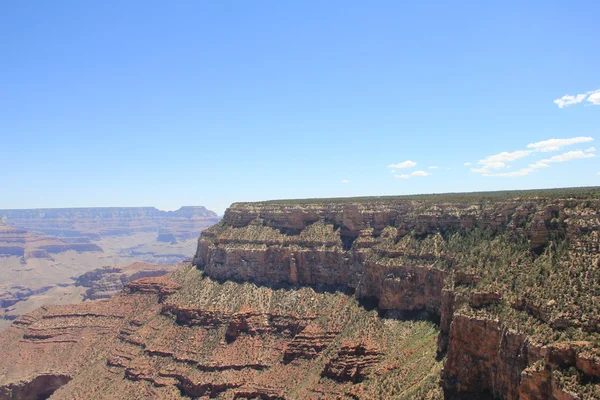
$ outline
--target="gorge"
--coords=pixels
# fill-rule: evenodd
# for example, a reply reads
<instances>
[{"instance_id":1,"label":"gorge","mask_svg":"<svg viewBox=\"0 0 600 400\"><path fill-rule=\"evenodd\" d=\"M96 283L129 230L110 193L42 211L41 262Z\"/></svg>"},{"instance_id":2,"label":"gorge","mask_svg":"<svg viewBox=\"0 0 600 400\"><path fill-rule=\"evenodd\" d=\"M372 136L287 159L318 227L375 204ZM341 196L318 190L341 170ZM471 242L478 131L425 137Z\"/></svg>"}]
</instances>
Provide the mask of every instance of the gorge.
<instances>
[{"instance_id":1,"label":"gorge","mask_svg":"<svg viewBox=\"0 0 600 400\"><path fill-rule=\"evenodd\" d=\"M322 398L375 399L379 398L434 399L600 399L600 188L571 189L368 198L288 200L233 204L218 223L202 232L194 259L168 275L129 282L121 294L106 300L71 306L48 306L17 319L11 328L0 335L0 347L5 355L0 364L0 398L36 398L40 380L57 382L49 398L190 398L269 399Z\"/></svg>"}]
</instances>

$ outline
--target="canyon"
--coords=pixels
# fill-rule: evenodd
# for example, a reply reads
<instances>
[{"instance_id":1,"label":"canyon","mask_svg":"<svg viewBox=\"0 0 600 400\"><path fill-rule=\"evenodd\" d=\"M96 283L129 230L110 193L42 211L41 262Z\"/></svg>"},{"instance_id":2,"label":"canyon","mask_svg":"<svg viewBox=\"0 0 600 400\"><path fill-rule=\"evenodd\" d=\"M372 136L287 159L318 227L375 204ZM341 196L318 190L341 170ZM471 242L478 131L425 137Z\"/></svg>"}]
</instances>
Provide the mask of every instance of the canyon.
<instances>
[{"instance_id":1,"label":"canyon","mask_svg":"<svg viewBox=\"0 0 600 400\"><path fill-rule=\"evenodd\" d=\"M131 207L127 208L81 208L0 210L0 270L3 276L0 280L0 330L5 328L21 314L32 311L43 304L65 304L81 301L85 298L84 288L75 285L74 281L79 275L100 267L122 267L138 261L145 262L149 265L178 263L194 253L196 240L201 231L219 220L217 215L203 207L183 207L175 211L163 211L150 207Z\"/></svg>"},{"instance_id":2,"label":"canyon","mask_svg":"<svg viewBox=\"0 0 600 400\"><path fill-rule=\"evenodd\" d=\"M194 258L166 275L123 283L123 291L110 299L69 306L47 306L20 317L0 337L4 359L0 361L0 398L94 398L363 399L546 399L567 400L600 398L600 188L571 189L368 198L288 200L233 204L219 222L201 233Z\"/></svg>"}]
</instances>

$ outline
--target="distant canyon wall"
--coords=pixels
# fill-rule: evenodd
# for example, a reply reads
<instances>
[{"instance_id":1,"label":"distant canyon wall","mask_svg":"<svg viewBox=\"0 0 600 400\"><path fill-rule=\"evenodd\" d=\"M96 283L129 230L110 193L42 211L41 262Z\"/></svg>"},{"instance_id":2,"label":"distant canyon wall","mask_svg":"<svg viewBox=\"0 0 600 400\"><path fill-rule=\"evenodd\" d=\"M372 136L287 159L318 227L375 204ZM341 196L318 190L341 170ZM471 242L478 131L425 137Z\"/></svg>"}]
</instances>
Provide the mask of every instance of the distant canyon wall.
<instances>
[{"instance_id":1,"label":"distant canyon wall","mask_svg":"<svg viewBox=\"0 0 600 400\"><path fill-rule=\"evenodd\" d=\"M0 217L6 224L31 231L40 232L55 236L76 237L82 236L97 239L103 236L131 234L137 232L155 232L163 234L170 234L178 238L185 239L197 237L201 230L217 222L219 218L216 213L201 206L186 206L174 211L162 211L152 207L131 207L85 208L0 210Z\"/></svg>"}]
</instances>

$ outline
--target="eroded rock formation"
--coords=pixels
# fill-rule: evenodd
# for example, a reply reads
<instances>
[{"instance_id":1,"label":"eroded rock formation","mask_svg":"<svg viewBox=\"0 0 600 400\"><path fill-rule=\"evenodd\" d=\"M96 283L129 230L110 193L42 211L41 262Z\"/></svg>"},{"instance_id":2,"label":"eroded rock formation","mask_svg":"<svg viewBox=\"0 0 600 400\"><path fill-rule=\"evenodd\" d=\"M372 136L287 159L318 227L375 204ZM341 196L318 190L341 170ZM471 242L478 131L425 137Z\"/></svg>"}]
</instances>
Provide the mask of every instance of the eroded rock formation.
<instances>
[{"instance_id":1,"label":"eroded rock formation","mask_svg":"<svg viewBox=\"0 0 600 400\"><path fill-rule=\"evenodd\" d=\"M95 300L109 298L122 291L126 283L142 278L158 277L164 275L178 267L175 265L161 265L138 262L125 267L111 266L99 268L83 274L77 278L74 285L87 287L85 295L85 299Z\"/></svg>"},{"instance_id":2,"label":"eroded rock formation","mask_svg":"<svg viewBox=\"0 0 600 400\"><path fill-rule=\"evenodd\" d=\"M573 190L390 198L286 201L233 204L220 223L202 233L193 265L163 277L130 282L119 296L81 308L55 307L39 310L16 321L14 327L0 336L0 347L9 349L4 362L0 361L0 389L7 391L29 378L50 372L73 378L55 391L52 398L192 398L335 399L421 398L438 399L544 399L567 400L600 398L600 205L598 188ZM60 353L93 362L83 372L73 373L83 361L49 362L49 370L39 359ZM38 363L34 364L28 356L35 345ZM8 365L15 360L18 372L8 374Z\"/></svg>"},{"instance_id":3,"label":"eroded rock formation","mask_svg":"<svg viewBox=\"0 0 600 400\"><path fill-rule=\"evenodd\" d=\"M398 310L405 317L423 316L439 322L438 355L447 357L441 381L448 397L488 396L509 399L580 399L599 391L597 370L600 366L599 315L594 309L600 290L598 263L600 201L588 197L569 194L558 196L550 193L522 198L483 198L472 195L452 201L426 199L348 201L284 201L234 204L225 214L222 222L205 232L200 239L194 263L214 278L312 285L346 285L355 290L359 298L375 300L380 310ZM553 349L558 345L569 350L570 357L558 357ZM566 287L573 288L576 298L561 295Z\"/></svg>"},{"instance_id":4,"label":"eroded rock formation","mask_svg":"<svg viewBox=\"0 0 600 400\"><path fill-rule=\"evenodd\" d=\"M381 319L375 311L365 311L351 294L338 291L320 292L306 287L276 289L244 283L214 281L191 265L164 277L141 279L127 283L123 293L110 299L70 306L47 307L18 319L0 338L3 356L0 360L0 399L49 397L53 399L132 399L218 398L241 399L381 398L385 395L414 397L418 390L436 393L440 362L435 360L436 329L432 323Z\"/></svg>"}]
</instances>

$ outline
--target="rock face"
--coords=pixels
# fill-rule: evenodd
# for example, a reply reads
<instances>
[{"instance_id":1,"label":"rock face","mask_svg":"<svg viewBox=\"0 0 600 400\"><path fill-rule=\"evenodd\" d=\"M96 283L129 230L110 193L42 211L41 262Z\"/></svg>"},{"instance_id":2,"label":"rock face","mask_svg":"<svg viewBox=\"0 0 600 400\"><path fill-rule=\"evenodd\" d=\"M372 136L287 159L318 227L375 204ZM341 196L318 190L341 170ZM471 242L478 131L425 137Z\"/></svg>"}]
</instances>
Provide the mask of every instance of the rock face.
<instances>
[{"instance_id":1,"label":"rock face","mask_svg":"<svg viewBox=\"0 0 600 400\"><path fill-rule=\"evenodd\" d=\"M85 294L85 299L95 300L109 298L117 294L123 290L125 284L136 279L156 277L164 275L176 269L177 265L166 265L150 264L138 262L126 267L105 267L96 269L79 276L75 282L75 286L83 286L88 288Z\"/></svg>"},{"instance_id":2,"label":"rock face","mask_svg":"<svg viewBox=\"0 0 600 400\"><path fill-rule=\"evenodd\" d=\"M236 203L227 210L221 223L204 232L200 238L194 263L208 275L218 279L308 285L345 285L356 291L358 297L375 303L380 310L397 310L404 316L420 315L439 322L438 355L446 357L441 383L448 399L486 396L510 399L579 399L599 392L597 370L600 366L600 315L594 308L600 292L598 265L600 201L579 191L563 193L551 192L485 199L478 195L465 195L459 198L392 199L247 203ZM572 357L552 358L553 348L559 344L571 351ZM349 377L344 368L331 365L329 374ZM564 287L574 287L576 299L564 295Z\"/></svg>"}]
</instances>

